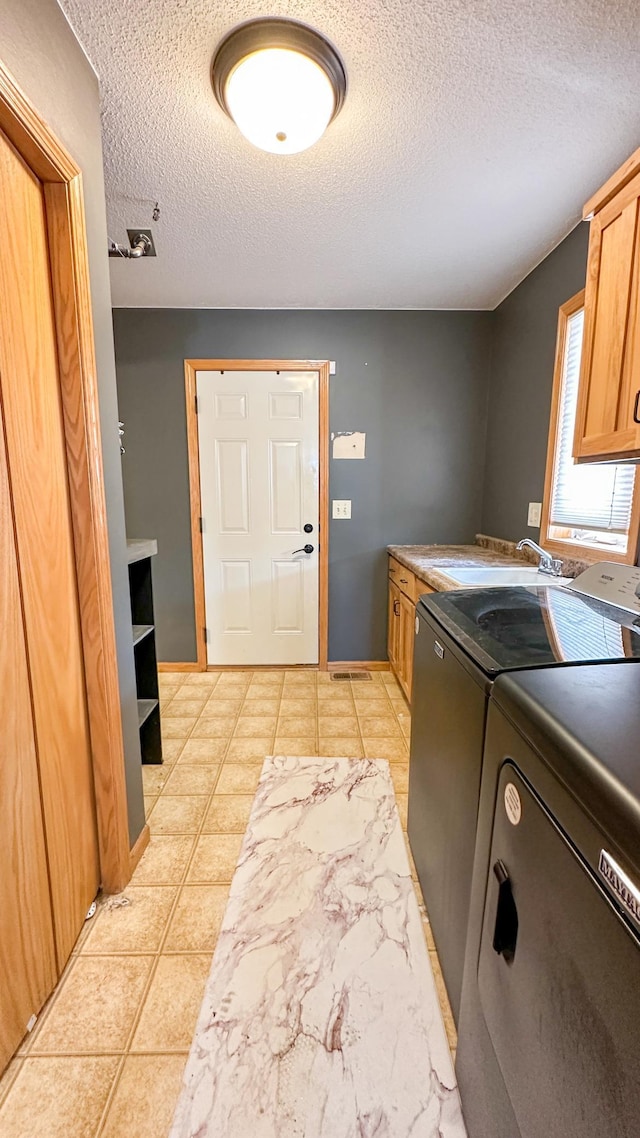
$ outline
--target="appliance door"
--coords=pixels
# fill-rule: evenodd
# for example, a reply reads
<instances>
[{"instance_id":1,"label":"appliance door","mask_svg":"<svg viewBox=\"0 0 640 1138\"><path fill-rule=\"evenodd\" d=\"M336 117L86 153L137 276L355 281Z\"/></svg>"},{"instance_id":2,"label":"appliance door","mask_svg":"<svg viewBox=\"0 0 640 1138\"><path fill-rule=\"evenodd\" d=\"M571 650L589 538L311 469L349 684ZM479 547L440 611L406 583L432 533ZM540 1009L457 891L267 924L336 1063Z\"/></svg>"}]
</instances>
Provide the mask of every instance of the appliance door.
<instances>
[{"instance_id":1,"label":"appliance door","mask_svg":"<svg viewBox=\"0 0 640 1138\"><path fill-rule=\"evenodd\" d=\"M485 677L475 669L472 673L456 653L452 642L426 620L419 612L414 650L411 747L409 780L408 833L453 1013L457 1024L461 990L479 795L486 707Z\"/></svg>"},{"instance_id":2,"label":"appliance door","mask_svg":"<svg viewBox=\"0 0 640 1138\"><path fill-rule=\"evenodd\" d=\"M638 1104L638 1025L640 1021L640 945L634 933L617 911L587 866L513 765L505 763L499 779L478 970L479 995L483 1014L521 1138L604 1138L636 1138L640 1131L640 1108Z\"/></svg>"}]
</instances>

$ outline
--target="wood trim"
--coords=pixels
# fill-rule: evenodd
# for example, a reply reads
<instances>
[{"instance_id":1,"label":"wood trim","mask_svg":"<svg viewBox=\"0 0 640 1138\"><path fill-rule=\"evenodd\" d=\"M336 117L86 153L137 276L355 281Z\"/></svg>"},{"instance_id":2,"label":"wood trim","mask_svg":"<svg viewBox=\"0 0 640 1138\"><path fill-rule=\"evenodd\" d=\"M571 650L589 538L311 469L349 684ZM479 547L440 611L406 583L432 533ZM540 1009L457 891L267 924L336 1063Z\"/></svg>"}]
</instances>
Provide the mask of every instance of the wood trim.
<instances>
[{"instance_id":1,"label":"wood trim","mask_svg":"<svg viewBox=\"0 0 640 1138\"><path fill-rule=\"evenodd\" d=\"M81 172L0 63L0 126L43 185L46 207L71 510L72 518L97 818L101 879L104 892L120 891L131 877L123 742L116 653L94 341Z\"/></svg>"},{"instance_id":2,"label":"wood trim","mask_svg":"<svg viewBox=\"0 0 640 1138\"><path fill-rule=\"evenodd\" d=\"M559 308L548 438L547 452L540 531L542 545L556 556L566 559L574 558L591 562L601 561L604 554L602 550L596 550L580 544L560 541L549 537L549 525L553 472L558 429L558 418L568 320L585 304L585 290L581 290ZM636 473L636 480L630 524L628 550L625 554L606 551L606 560L635 565L640 531L640 481Z\"/></svg>"},{"instance_id":3,"label":"wood trim","mask_svg":"<svg viewBox=\"0 0 640 1138\"><path fill-rule=\"evenodd\" d=\"M583 210L583 219L588 220L613 199L620 190L640 172L640 147L617 169L605 183L585 204Z\"/></svg>"},{"instance_id":4,"label":"wood trim","mask_svg":"<svg viewBox=\"0 0 640 1138\"><path fill-rule=\"evenodd\" d=\"M330 364L328 360L185 359L184 364L190 499L190 516L198 670L207 670L207 655L204 631L206 620L203 553L199 521L201 514L201 500L196 397L196 371L317 371L319 378L319 498L320 530L319 553L319 670L326 670L328 666L328 596L329 550L329 387ZM212 670L221 670L221 666L212 666ZM248 664L243 670L252 669Z\"/></svg>"},{"instance_id":5,"label":"wood trim","mask_svg":"<svg viewBox=\"0 0 640 1138\"><path fill-rule=\"evenodd\" d=\"M197 667L203 672L207 667L207 657L205 633L206 616L202 535L200 531L201 501L198 431L196 408L196 373L198 361L184 360L188 456L192 566L194 594Z\"/></svg>"},{"instance_id":6,"label":"wood trim","mask_svg":"<svg viewBox=\"0 0 640 1138\"><path fill-rule=\"evenodd\" d=\"M146 822L138 838L131 849L130 854L130 876L132 876L149 844L150 840L150 829Z\"/></svg>"},{"instance_id":7,"label":"wood trim","mask_svg":"<svg viewBox=\"0 0 640 1138\"><path fill-rule=\"evenodd\" d=\"M175 672L179 673L198 672L202 670L198 662L158 662L157 669L159 673Z\"/></svg>"},{"instance_id":8,"label":"wood trim","mask_svg":"<svg viewBox=\"0 0 640 1138\"><path fill-rule=\"evenodd\" d=\"M328 671L334 671L387 671L391 670L390 661L333 661L328 663Z\"/></svg>"}]
</instances>

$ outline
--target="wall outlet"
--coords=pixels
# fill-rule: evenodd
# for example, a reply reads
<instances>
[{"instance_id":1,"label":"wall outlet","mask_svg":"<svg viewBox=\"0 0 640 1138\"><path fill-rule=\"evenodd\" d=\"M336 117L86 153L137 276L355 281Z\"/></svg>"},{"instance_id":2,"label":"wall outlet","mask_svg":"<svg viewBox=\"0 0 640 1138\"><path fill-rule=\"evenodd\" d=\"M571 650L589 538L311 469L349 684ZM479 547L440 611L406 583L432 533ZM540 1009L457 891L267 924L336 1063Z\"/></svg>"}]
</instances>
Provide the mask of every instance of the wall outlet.
<instances>
[{"instance_id":1,"label":"wall outlet","mask_svg":"<svg viewBox=\"0 0 640 1138\"><path fill-rule=\"evenodd\" d=\"M351 519L351 500L332 500L332 515L333 519Z\"/></svg>"},{"instance_id":2,"label":"wall outlet","mask_svg":"<svg viewBox=\"0 0 640 1138\"><path fill-rule=\"evenodd\" d=\"M541 523L541 512L542 504L538 502L530 502L528 508L528 513L527 524L531 527L539 527Z\"/></svg>"}]
</instances>

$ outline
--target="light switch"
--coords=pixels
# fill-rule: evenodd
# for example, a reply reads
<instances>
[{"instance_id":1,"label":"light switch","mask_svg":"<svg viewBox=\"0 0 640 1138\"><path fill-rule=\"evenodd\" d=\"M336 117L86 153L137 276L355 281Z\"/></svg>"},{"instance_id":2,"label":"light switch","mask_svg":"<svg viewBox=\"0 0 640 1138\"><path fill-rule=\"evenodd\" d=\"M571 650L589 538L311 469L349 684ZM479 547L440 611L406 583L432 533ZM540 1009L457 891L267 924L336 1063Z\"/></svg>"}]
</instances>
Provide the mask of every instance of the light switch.
<instances>
[{"instance_id":1,"label":"light switch","mask_svg":"<svg viewBox=\"0 0 640 1138\"><path fill-rule=\"evenodd\" d=\"M528 513L527 524L531 527L539 527L541 523L541 503L537 502L530 502L528 508Z\"/></svg>"},{"instance_id":2,"label":"light switch","mask_svg":"<svg viewBox=\"0 0 640 1138\"><path fill-rule=\"evenodd\" d=\"M351 519L351 500L332 500L332 515L333 519Z\"/></svg>"}]
</instances>

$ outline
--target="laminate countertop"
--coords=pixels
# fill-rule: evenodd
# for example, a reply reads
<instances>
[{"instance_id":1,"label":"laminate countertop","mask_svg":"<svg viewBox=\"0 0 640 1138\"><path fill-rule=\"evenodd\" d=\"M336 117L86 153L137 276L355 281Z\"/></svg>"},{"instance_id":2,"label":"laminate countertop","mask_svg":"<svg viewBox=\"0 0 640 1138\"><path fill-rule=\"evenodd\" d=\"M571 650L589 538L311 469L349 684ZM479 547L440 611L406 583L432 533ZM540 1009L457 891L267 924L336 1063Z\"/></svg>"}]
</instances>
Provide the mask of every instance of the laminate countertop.
<instances>
[{"instance_id":1,"label":"laminate countertop","mask_svg":"<svg viewBox=\"0 0 640 1138\"><path fill-rule=\"evenodd\" d=\"M391 545L387 547L389 554L414 573L417 578L437 591L450 591L461 588L460 584L447 574L447 568L478 567L510 567L537 564L539 558L531 551L523 550L521 554L516 553L515 543L478 534L474 545ZM573 577L587 567L587 562L568 559L563 561L563 575Z\"/></svg>"},{"instance_id":2,"label":"laminate countertop","mask_svg":"<svg viewBox=\"0 0 640 1138\"><path fill-rule=\"evenodd\" d=\"M127 539L127 562L130 564L150 557L156 555L158 551L157 540L153 539Z\"/></svg>"}]
</instances>

